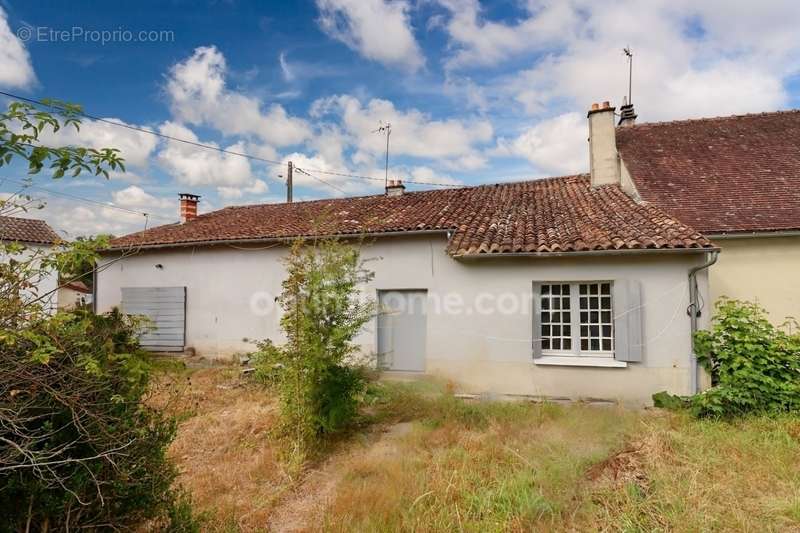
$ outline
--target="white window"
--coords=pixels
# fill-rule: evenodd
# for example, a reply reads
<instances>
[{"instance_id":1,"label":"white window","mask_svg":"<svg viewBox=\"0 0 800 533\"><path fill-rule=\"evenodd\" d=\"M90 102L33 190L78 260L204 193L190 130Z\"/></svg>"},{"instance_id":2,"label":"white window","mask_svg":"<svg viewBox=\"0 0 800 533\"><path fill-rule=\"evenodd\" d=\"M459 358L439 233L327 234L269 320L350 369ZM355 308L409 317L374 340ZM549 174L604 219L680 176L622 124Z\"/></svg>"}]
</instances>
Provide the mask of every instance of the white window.
<instances>
[{"instance_id":1,"label":"white window","mask_svg":"<svg viewBox=\"0 0 800 533\"><path fill-rule=\"evenodd\" d=\"M566 355L600 357L614 357L614 319L612 297L612 283L607 281L598 282L542 283L539 287L539 322L542 355Z\"/></svg>"}]
</instances>

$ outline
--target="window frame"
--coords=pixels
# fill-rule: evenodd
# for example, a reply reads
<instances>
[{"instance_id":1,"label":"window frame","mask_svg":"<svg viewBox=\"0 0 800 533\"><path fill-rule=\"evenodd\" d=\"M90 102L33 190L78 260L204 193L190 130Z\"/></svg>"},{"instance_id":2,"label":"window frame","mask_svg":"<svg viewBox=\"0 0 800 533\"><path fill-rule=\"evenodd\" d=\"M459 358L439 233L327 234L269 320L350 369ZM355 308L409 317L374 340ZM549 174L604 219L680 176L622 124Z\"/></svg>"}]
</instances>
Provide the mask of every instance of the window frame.
<instances>
[{"instance_id":1,"label":"window frame","mask_svg":"<svg viewBox=\"0 0 800 533\"><path fill-rule=\"evenodd\" d=\"M546 348L542 345L541 353L542 357L557 358L564 357L580 359L614 359L616 350L616 329L614 311L614 280L601 279L599 280L560 281L534 281L534 291L538 286L538 292L533 295L536 300L535 311L539 314L538 319L533 322L539 325L539 330L534 332L534 338L541 342L545 339L541 329L543 325L548 325L542 321L542 312L553 312L552 308L545 311L542 306L542 286L549 286L560 285L569 285L571 346L570 350ZM581 284L598 285L605 283L609 284L609 294L611 305L611 350L602 350L594 351L581 349L580 288ZM602 328L602 321L597 327ZM603 311L602 307L596 311ZM563 308L558 311L563 312ZM591 308L586 311L591 312Z\"/></svg>"}]
</instances>

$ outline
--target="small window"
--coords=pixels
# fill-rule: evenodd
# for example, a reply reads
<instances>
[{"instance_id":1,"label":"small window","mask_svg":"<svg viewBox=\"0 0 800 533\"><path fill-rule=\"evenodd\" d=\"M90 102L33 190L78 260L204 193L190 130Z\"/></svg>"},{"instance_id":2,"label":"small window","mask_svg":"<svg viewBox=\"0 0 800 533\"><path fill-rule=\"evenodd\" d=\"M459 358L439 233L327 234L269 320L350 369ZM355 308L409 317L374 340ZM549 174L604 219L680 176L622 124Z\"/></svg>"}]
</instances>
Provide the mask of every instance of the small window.
<instances>
[{"instance_id":1,"label":"small window","mask_svg":"<svg viewBox=\"0 0 800 533\"><path fill-rule=\"evenodd\" d=\"M612 289L611 282L585 282L583 283L550 283L541 285L539 297L540 329L538 333L541 339L542 352L558 355L614 356L614 335Z\"/></svg>"}]
</instances>

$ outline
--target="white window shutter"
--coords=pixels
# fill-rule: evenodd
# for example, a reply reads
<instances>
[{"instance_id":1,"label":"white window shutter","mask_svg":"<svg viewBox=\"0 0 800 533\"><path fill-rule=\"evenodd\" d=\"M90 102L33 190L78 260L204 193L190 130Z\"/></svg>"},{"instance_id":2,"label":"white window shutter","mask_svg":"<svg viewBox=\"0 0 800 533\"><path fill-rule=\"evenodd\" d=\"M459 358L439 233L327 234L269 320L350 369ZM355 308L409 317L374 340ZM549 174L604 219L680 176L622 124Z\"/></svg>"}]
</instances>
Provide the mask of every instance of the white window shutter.
<instances>
[{"instance_id":1,"label":"white window shutter","mask_svg":"<svg viewBox=\"0 0 800 533\"><path fill-rule=\"evenodd\" d=\"M628 362L639 362L643 361L644 351L643 318L644 308L642 304L641 283L637 280L615 280L613 284L615 327L614 335L615 339L615 359Z\"/></svg>"},{"instance_id":2,"label":"white window shutter","mask_svg":"<svg viewBox=\"0 0 800 533\"><path fill-rule=\"evenodd\" d=\"M533 357L538 358L542 356L541 319L541 289L542 283L538 282L533 282L532 305L532 340Z\"/></svg>"}]
</instances>

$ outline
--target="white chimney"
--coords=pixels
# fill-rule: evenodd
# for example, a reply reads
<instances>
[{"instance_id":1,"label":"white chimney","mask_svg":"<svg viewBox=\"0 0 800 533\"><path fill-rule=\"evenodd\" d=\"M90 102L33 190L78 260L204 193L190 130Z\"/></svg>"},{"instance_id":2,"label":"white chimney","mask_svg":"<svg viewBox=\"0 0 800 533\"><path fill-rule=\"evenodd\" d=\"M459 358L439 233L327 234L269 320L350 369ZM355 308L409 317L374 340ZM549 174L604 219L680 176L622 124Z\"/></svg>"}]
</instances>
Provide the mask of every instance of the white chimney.
<instances>
[{"instance_id":1,"label":"white chimney","mask_svg":"<svg viewBox=\"0 0 800 533\"><path fill-rule=\"evenodd\" d=\"M594 103L588 113L591 181L593 187L620 183L621 177L620 162L616 144L615 131L615 109L607 101L600 104Z\"/></svg>"},{"instance_id":2,"label":"white chimney","mask_svg":"<svg viewBox=\"0 0 800 533\"><path fill-rule=\"evenodd\" d=\"M390 197L403 196L405 188L401 180L389 180L386 189L386 195Z\"/></svg>"}]
</instances>

